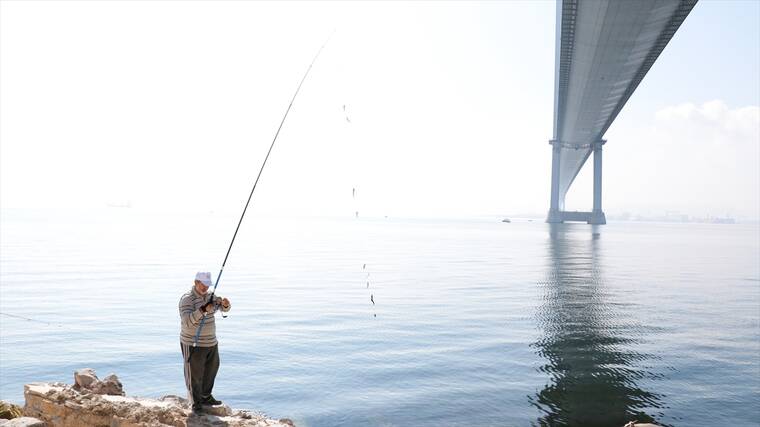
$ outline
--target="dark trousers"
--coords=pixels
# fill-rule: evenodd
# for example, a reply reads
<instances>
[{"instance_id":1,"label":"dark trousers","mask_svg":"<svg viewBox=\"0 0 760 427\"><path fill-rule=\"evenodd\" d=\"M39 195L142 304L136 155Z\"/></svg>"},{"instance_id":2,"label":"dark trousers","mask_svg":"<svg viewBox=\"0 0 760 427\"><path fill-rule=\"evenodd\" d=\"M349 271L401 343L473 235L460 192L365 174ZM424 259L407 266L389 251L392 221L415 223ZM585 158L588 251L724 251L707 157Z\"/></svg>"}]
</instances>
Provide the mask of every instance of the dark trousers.
<instances>
[{"instance_id":1,"label":"dark trousers","mask_svg":"<svg viewBox=\"0 0 760 427\"><path fill-rule=\"evenodd\" d=\"M191 405L200 404L211 395L220 362L218 350L218 344L211 347L194 347L190 345L181 344L182 353L184 362L184 373L186 386L188 391L188 395Z\"/></svg>"}]
</instances>

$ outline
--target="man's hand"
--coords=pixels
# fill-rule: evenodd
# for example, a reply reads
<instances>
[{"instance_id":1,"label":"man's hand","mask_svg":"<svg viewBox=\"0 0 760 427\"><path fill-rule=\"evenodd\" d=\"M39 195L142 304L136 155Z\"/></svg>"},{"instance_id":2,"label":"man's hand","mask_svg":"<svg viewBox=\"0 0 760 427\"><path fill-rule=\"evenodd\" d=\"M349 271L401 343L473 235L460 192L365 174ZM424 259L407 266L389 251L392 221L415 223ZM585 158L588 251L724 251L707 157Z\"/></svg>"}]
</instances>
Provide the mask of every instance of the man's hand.
<instances>
[{"instance_id":1,"label":"man's hand","mask_svg":"<svg viewBox=\"0 0 760 427\"><path fill-rule=\"evenodd\" d=\"M212 313L213 313L215 309L214 305L215 304L211 301L201 307L201 311L207 314Z\"/></svg>"},{"instance_id":2,"label":"man's hand","mask_svg":"<svg viewBox=\"0 0 760 427\"><path fill-rule=\"evenodd\" d=\"M230 307L230 302L227 298L223 298L221 302L222 307L225 308L225 309Z\"/></svg>"}]
</instances>

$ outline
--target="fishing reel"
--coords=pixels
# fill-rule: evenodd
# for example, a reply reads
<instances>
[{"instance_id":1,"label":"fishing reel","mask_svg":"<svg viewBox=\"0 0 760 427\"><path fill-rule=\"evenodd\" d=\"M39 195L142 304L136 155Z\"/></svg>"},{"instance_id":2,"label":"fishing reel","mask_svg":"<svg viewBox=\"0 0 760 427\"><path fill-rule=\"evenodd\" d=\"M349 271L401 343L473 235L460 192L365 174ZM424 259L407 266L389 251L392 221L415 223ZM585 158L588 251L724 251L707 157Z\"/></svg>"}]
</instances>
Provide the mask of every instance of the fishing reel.
<instances>
[{"instance_id":1,"label":"fishing reel","mask_svg":"<svg viewBox=\"0 0 760 427\"><path fill-rule=\"evenodd\" d=\"M204 311L206 311L206 307L210 305L213 305L214 309L214 313L222 307L222 303L223 299L224 298L216 296L212 293L213 294L210 294L208 302L202 307ZM224 319L228 316L224 313L225 312L220 310Z\"/></svg>"}]
</instances>

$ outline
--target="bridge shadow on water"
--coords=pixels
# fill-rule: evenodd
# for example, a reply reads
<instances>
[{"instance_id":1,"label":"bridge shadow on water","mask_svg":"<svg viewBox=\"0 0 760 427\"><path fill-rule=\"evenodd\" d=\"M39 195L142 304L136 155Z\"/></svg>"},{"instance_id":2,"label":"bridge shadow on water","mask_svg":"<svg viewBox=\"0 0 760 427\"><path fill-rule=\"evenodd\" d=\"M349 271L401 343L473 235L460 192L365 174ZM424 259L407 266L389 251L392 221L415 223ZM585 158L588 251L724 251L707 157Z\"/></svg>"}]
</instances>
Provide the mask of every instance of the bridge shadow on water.
<instances>
[{"instance_id":1,"label":"bridge shadow on water","mask_svg":"<svg viewBox=\"0 0 760 427\"><path fill-rule=\"evenodd\" d=\"M546 279L543 285L543 300L536 313L537 324L543 336L531 345L546 362L538 368L547 378L547 385L528 400L543 413L533 424L541 426L622 426L629 421L654 422L663 407L661 395L642 389L639 384L658 377L641 365L655 356L636 352L637 344L651 330L635 317L636 310L615 295L613 289L605 283L602 233L599 228L578 224L551 224L547 247Z\"/></svg>"}]
</instances>

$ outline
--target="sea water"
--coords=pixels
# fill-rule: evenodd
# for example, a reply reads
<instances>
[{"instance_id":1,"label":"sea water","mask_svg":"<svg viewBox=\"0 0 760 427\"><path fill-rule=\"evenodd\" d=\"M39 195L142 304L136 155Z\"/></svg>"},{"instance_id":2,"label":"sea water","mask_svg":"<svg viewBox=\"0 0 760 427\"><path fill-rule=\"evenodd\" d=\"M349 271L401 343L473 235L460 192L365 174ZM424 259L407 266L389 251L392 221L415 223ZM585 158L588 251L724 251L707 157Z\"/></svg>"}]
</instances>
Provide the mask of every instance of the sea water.
<instances>
[{"instance_id":1,"label":"sea water","mask_svg":"<svg viewBox=\"0 0 760 427\"><path fill-rule=\"evenodd\" d=\"M443 220L354 217L323 219L257 217L254 212L242 225L217 291L233 302L229 318L216 320L222 362L213 395L234 407L260 410L273 417L290 417L300 426L497 426L558 425L621 426L629 420L652 421L665 425L757 425L760 413L760 232L756 224L611 223L600 227L581 224L547 225L539 219L501 223L498 218ZM151 397L185 393L180 352L178 300L191 286L196 271L209 270L215 278L238 218L211 212L187 214L149 214L130 209L107 209L84 212L2 211L0 233L0 399L23 403L23 384L40 381L71 381L74 369L93 367L101 377L113 372L121 378L127 394Z\"/></svg>"}]
</instances>

